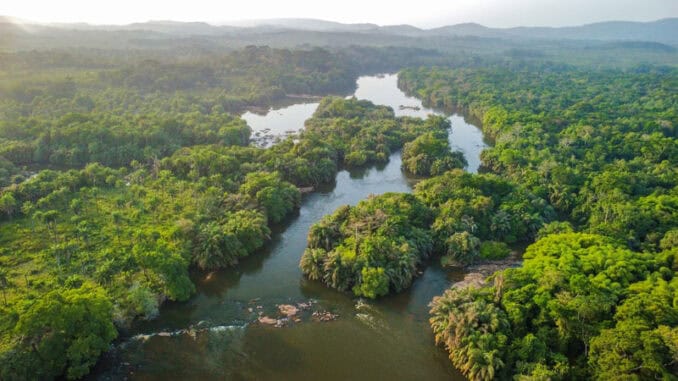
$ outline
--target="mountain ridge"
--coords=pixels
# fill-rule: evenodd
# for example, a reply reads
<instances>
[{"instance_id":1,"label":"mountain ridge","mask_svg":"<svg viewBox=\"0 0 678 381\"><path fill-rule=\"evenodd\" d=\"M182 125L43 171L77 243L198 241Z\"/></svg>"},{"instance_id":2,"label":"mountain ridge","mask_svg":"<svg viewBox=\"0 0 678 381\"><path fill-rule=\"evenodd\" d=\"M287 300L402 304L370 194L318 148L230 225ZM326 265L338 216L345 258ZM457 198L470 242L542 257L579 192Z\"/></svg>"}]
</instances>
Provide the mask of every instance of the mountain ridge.
<instances>
[{"instance_id":1,"label":"mountain ridge","mask_svg":"<svg viewBox=\"0 0 678 381\"><path fill-rule=\"evenodd\" d=\"M271 32L287 30L342 33L364 33L413 37L466 36L512 39L518 38L523 39L629 41L643 41L664 43L678 46L678 18L665 18L649 22L626 21L607 21L571 26L556 27L542 26L521 26L506 28L494 28L471 22L449 25L427 29L420 28L408 24L392 25L380 25L368 23L349 24L326 20L303 18L289 18L250 20L214 23L198 21L188 22L165 20L153 20L122 25L102 25L83 23L37 23L0 15L0 24L13 24L20 27L25 25L34 30L53 28L75 30L134 31L150 31L169 35L190 36L214 36L229 34Z\"/></svg>"}]
</instances>

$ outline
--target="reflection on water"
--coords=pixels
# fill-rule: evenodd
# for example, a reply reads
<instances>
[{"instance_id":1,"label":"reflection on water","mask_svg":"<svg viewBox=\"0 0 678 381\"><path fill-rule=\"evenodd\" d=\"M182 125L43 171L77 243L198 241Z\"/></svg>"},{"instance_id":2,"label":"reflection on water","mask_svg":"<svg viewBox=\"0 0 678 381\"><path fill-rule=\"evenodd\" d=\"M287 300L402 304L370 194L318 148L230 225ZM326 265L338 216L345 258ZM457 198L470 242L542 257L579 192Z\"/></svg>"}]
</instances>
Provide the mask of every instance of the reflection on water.
<instances>
[{"instance_id":1,"label":"reflection on water","mask_svg":"<svg viewBox=\"0 0 678 381\"><path fill-rule=\"evenodd\" d=\"M385 166L351 173L345 170L338 173L335 184L305 197L298 214L274 230L273 239L266 249L244 260L235 268L209 274L199 273L193 274L198 293L187 302L165 304L157 320L138 323L107 360L100 364L93 378L104 379L166 380L171 379L196 380L436 380L463 379L453 368L444 350L433 346L433 338L427 323L428 302L464 275L442 269L434 260L408 291L376 301L362 301L304 278L298 266L309 228L315 222L341 205L355 204L369 195L390 192L411 192L413 182L402 173L400 153L393 153ZM398 115L424 116L435 111L423 108L418 100L406 96L396 88L396 75L381 77L361 77L355 96L391 106ZM321 323L306 319L282 329L256 323L259 313L275 314L276 305L310 302L313 311L329 311L339 315L338 320ZM310 105L298 105L267 113L266 117L247 115L248 123L256 130L264 126L279 130L297 130L313 112ZM453 115L451 141L466 153L478 153L483 145L479 130ZM477 159L468 154L469 170L477 170ZM399 105L420 107L401 109Z\"/></svg>"},{"instance_id":2,"label":"reflection on water","mask_svg":"<svg viewBox=\"0 0 678 381\"><path fill-rule=\"evenodd\" d=\"M263 147L267 147L274 143L277 139L297 132L304 127L304 121L308 119L313 113L319 104L320 103L301 103L278 109L270 109L267 113L263 115L247 111L241 116L252 129L252 138L257 145Z\"/></svg>"},{"instance_id":3,"label":"reflection on water","mask_svg":"<svg viewBox=\"0 0 678 381\"><path fill-rule=\"evenodd\" d=\"M378 76L368 76L360 77L357 82L357 88L354 96L359 99L364 99L369 100L375 104L388 106L392 108L397 116L407 116L425 118L430 114L439 114L435 111L424 107L419 99L408 96L397 88L397 74L390 74Z\"/></svg>"},{"instance_id":4,"label":"reflection on water","mask_svg":"<svg viewBox=\"0 0 678 381\"><path fill-rule=\"evenodd\" d=\"M358 79L358 87L354 95L359 99L367 99L376 104L386 105L392 107L397 116L408 116L424 118L431 114L440 115L448 115L445 112L424 107L419 99L408 96L397 88L397 74L390 75L362 77ZM480 165L480 152L487 147L480 129L470 123L458 114L454 113L448 117L452 126L449 138L450 144L454 149L462 151L468 162L467 171L476 173Z\"/></svg>"}]
</instances>

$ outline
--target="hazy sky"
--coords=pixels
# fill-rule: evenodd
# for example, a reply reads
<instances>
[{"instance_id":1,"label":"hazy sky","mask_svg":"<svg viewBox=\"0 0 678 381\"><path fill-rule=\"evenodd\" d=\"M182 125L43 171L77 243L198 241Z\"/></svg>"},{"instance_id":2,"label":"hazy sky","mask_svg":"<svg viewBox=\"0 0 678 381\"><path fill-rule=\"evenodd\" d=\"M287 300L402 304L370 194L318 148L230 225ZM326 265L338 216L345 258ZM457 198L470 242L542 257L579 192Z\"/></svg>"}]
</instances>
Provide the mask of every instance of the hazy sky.
<instances>
[{"instance_id":1,"label":"hazy sky","mask_svg":"<svg viewBox=\"0 0 678 381\"><path fill-rule=\"evenodd\" d=\"M466 22L477 22L489 26L504 27L522 25L541 25L554 26L573 25L608 20L629 20L646 21L669 17L678 17L678 0L406 0L377 1L363 0L194 0L186 1L158 0L0 0L0 15L8 15L39 22L85 22L101 24L120 24L152 20L203 21L215 23L239 19L281 18L316 18L344 22L369 22L383 25L404 23L427 27Z\"/></svg>"}]
</instances>

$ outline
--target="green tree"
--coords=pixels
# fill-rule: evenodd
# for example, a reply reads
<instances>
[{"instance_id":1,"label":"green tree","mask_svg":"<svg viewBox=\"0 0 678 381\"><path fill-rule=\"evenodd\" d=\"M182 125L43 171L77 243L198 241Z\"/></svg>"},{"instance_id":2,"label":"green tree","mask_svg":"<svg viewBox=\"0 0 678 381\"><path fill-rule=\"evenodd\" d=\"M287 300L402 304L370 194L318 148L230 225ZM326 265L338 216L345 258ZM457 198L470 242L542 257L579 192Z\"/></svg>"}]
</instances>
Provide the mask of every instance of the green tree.
<instances>
[{"instance_id":1,"label":"green tree","mask_svg":"<svg viewBox=\"0 0 678 381\"><path fill-rule=\"evenodd\" d=\"M300 261L300 266L305 275L314 280L321 280L331 287L341 290L352 290L355 295L375 298L387 295L389 291L400 292L410 286L422 261L431 254L433 243L428 228L432 218L431 210L411 194L387 193L379 196L373 196L360 202L355 207L345 206L338 208L332 215L326 216L310 228L308 239L308 247L304 252Z\"/></svg>"},{"instance_id":2,"label":"green tree","mask_svg":"<svg viewBox=\"0 0 678 381\"><path fill-rule=\"evenodd\" d=\"M147 237L142 234L137 239L138 243L133 248L132 252L137 264L141 267L145 275L146 280L156 289L166 295L172 300L186 300L195 289L188 275L188 270L189 260L183 256L181 250L177 248L174 244L161 237L155 238L154 235Z\"/></svg>"},{"instance_id":3,"label":"green tree","mask_svg":"<svg viewBox=\"0 0 678 381\"><path fill-rule=\"evenodd\" d=\"M16 334L22 337L20 351L16 352L7 375L11 378L23 375L29 378L50 378L64 374L70 379L77 379L87 374L90 367L94 365L101 353L108 349L110 342L117 336L117 332L111 321L112 305L105 292L96 286L85 286L75 289L62 289L51 291L32 304L20 317L15 329ZM11 368L15 366L24 368Z\"/></svg>"},{"instance_id":4,"label":"green tree","mask_svg":"<svg viewBox=\"0 0 678 381\"><path fill-rule=\"evenodd\" d=\"M273 223L278 223L286 216L295 209L299 207L301 200L300 192L293 185L282 180L278 173L253 172L248 174L240 188L240 192L248 195L254 198L265 211L269 219Z\"/></svg>"},{"instance_id":5,"label":"green tree","mask_svg":"<svg viewBox=\"0 0 678 381\"><path fill-rule=\"evenodd\" d=\"M628 250L608 237L578 233L548 235L525 249L523 266L496 273L481 287L452 288L433 300L430 321L438 342L445 345L455 366L471 379L487 379L513 376L518 379L551 378L584 378L615 379L637 374L641 378L656 378L672 372L671 345L666 344L666 338L673 337L666 331L657 331L661 326L672 327L677 323L678 314L673 305L675 295L674 272L665 267L674 256L660 257Z\"/></svg>"},{"instance_id":6,"label":"green tree","mask_svg":"<svg viewBox=\"0 0 678 381\"><path fill-rule=\"evenodd\" d=\"M7 306L7 298L6 291L10 284L9 276L7 270L4 268L0 268L0 287L2 287L3 297L5 306L6 304Z\"/></svg>"},{"instance_id":7,"label":"green tree","mask_svg":"<svg viewBox=\"0 0 678 381\"><path fill-rule=\"evenodd\" d=\"M236 236L229 232L225 231L224 227L214 222L210 222L199 228L194 245L193 252L193 260L196 265L202 269L207 270L213 270L232 266L238 263L238 259L245 256L247 252Z\"/></svg>"},{"instance_id":8,"label":"green tree","mask_svg":"<svg viewBox=\"0 0 678 381\"><path fill-rule=\"evenodd\" d=\"M360 282L353 288L354 294L372 299L388 294L389 288L389 278L385 273L385 269L380 267L375 268L365 267L361 271L361 275Z\"/></svg>"},{"instance_id":9,"label":"green tree","mask_svg":"<svg viewBox=\"0 0 678 381\"><path fill-rule=\"evenodd\" d=\"M16 212L18 208L18 204L12 193L8 192L4 192L0 197L0 211L6 215L11 219Z\"/></svg>"},{"instance_id":10,"label":"green tree","mask_svg":"<svg viewBox=\"0 0 678 381\"><path fill-rule=\"evenodd\" d=\"M465 167L467 163L460 151L452 153L445 131L441 133L435 133L431 132L420 135L412 141L405 144L403 149L402 160L403 160L402 167L410 173L420 176L440 175L451 169ZM446 122L448 127L450 122Z\"/></svg>"},{"instance_id":11,"label":"green tree","mask_svg":"<svg viewBox=\"0 0 678 381\"><path fill-rule=\"evenodd\" d=\"M459 263L466 264L474 262L479 256L480 252L479 252L481 243L479 239L466 231L454 234L448 238L445 242L447 248L446 251L446 256Z\"/></svg>"}]
</instances>

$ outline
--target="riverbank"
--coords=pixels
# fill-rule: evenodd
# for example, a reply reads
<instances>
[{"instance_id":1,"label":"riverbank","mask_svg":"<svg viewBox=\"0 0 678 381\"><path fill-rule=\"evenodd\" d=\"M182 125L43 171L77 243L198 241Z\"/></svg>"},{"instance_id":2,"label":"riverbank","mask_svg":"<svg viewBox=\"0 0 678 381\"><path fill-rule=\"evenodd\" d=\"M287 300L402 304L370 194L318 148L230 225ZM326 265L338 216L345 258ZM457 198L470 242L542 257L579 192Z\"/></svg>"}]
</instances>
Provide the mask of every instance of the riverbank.
<instances>
[{"instance_id":1,"label":"riverbank","mask_svg":"<svg viewBox=\"0 0 678 381\"><path fill-rule=\"evenodd\" d=\"M128 343L118 349L114 359L103 362L96 372L99 379L144 379L173 378L287 380L318 378L327 380L364 379L396 379L463 380L450 363L445 352L433 345L433 337L428 324L428 305L431 299L462 278L460 272L443 269L436 261L432 261L405 292L372 302L359 302L347 294L328 289L323 284L305 279L298 266L310 226L342 205L353 205L373 194L392 192L410 192L416 180L402 173L400 152L390 154L387 165L356 170L340 170L333 184L321 187L305 195L298 213L280 226L273 227L270 241L264 249L242 260L237 267L215 272L208 277L197 272L191 276L197 292L187 303L167 302L156 320L135 323L127 337L151 335L147 340ZM412 104L418 100L405 96L396 86L396 75L386 75L381 78L365 77L359 79L356 97L392 106L398 116L426 116L431 111L419 105L420 110L398 110L399 104ZM303 127L303 122L315 112L315 107L305 106L300 109L270 111L260 122L271 129L275 118L291 114L294 118L282 118L279 124L284 131ZM274 328L283 315L278 306L296 306L314 300L312 308L304 312L301 323L290 322L286 327ZM187 334L164 336L153 333L184 330L201 322L201 327L244 327L225 330L205 329L194 338ZM477 129L459 119L453 122L451 140L463 129ZM478 152L482 140L458 141L469 153ZM316 311L319 318L337 315L338 319L325 323L312 321ZM272 326L258 321L263 315L269 318L276 321ZM256 306L261 306L261 317Z\"/></svg>"}]
</instances>

